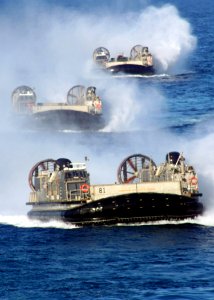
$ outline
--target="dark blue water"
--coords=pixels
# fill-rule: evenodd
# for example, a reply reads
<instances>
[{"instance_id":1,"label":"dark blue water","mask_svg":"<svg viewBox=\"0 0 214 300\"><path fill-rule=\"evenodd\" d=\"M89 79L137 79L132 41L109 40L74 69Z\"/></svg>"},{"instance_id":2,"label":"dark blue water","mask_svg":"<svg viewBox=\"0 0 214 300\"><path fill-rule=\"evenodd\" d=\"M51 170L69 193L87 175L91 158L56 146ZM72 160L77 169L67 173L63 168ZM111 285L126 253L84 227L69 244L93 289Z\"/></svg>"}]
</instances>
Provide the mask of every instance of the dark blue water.
<instances>
[{"instance_id":1,"label":"dark blue water","mask_svg":"<svg viewBox=\"0 0 214 300\"><path fill-rule=\"evenodd\" d=\"M0 295L2 299L132 299L213 299L213 255L214 239L213 228L209 228L193 225L144 226L77 229L70 230L37 228L26 229L3 225L0 227L1 233L1 290Z\"/></svg>"},{"instance_id":2,"label":"dark blue water","mask_svg":"<svg viewBox=\"0 0 214 300\"><path fill-rule=\"evenodd\" d=\"M213 154L214 144L213 100L214 96L214 5L212 0L164 1L95 1L50 1L0 1L0 28L2 65L0 70L1 88L0 108L2 113L0 134L1 142L0 154L1 158L0 229L0 299L100 299L113 300L128 299L132 300L144 299L183 300L214 299L214 204L213 194L214 186L214 158ZM205 215L193 221L175 222L160 222L155 224L88 228L79 228L66 224L54 222L48 223L33 222L27 219L26 214L30 208L25 205L28 199L29 191L27 180L29 170L39 159L67 157L75 161L82 161L85 155L89 157L88 165L92 183L115 182L118 165L124 157L134 153L142 153L152 157L157 164L163 161L166 153L172 150L184 151L185 156L196 166L200 181L200 189L203 194L202 200L206 208ZM136 30L128 16L136 16L150 4L160 11L166 3L178 8L179 20L185 20L191 27L191 34L198 40L195 49L191 49L182 68L176 60L172 68L161 72L158 76L138 78L108 78L102 79L87 75L86 64L94 48L98 46L112 47L108 44L109 30L113 39L117 30L111 24L120 25L126 17L130 24L130 40L134 35ZM10 94L17 85L26 84L36 88L38 98L42 100L49 95L61 96L70 86L81 83L97 85L103 94L103 102L116 93L115 105L110 104L111 126L102 132L33 132L27 128L15 128L11 125L9 116L10 106ZM159 22L158 16L150 22L154 30L170 17L170 22L154 43L152 38L154 51L170 32L169 27L173 27L174 38L182 31L176 24L178 20L172 11ZM114 46L118 43L125 47L126 42L117 35L117 40L112 39ZM172 40L177 46L189 36L184 30L182 39L176 44L176 39ZM141 42L133 38L133 45ZM121 33L128 28L124 24ZM105 23L106 15L110 21ZM132 114L136 105L136 112Z\"/></svg>"}]
</instances>

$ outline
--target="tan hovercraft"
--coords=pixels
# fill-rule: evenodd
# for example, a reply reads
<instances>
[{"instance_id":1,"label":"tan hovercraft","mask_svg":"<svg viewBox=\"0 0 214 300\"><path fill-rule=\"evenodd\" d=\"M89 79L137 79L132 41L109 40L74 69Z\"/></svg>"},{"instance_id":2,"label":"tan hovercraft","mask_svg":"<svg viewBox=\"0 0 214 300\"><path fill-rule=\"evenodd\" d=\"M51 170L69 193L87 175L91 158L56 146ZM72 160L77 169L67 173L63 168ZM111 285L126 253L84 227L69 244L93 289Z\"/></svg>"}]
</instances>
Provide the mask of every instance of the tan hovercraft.
<instances>
[{"instance_id":1,"label":"tan hovercraft","mask_svg":"<svg viewBox=\"0 0 214 300\"><path fill-rule=\"evenodd\" d=\"M49 159L41 161L32 168L29 175L29 184L32 191L29 200L27 204L33 206L27 215L31 218L46 221L56 219L82 226L87 225L106 225L122 223L133 223L164 220L182 220L190 218L194 218L203 213L203 206L199 199L200 195L198 185L198 178L193 166L185 164L185 160L182 154L175 152L171 152L166 155L166 161L157 167L153 160L146 156L141 154L132 155L123 160L118 169L118 183L108 184L91 185L89 174L87 171L85 163L72 163L70 160L63 158L57 160Z\"/></svg>"}]
</instances>

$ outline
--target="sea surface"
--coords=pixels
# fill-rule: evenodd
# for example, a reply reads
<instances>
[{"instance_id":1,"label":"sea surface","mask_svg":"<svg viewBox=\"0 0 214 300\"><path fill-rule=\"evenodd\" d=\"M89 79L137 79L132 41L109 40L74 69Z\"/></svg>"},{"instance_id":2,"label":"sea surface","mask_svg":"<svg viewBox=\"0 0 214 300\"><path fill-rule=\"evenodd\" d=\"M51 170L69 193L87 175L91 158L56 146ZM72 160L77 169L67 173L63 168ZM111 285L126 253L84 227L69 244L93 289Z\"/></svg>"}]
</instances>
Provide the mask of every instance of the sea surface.
<instances>
[{"instance_id":1,"label":"sea surface","mask_svg":"<svg viewBox=\"0 0 214 300\"><path fill-rule=\"evenodd\" d=\"M213 0L133 1L98 0L72 1L0 1L0 36L1 40L0 101L1 118L0 122L1 156L0 182L0 299L62 299L139 300L143 299L182 300L214 299L214 151L214 4ZM205 210L204 215L192 220L177 222L163 222L82 228L56 221L45 223L30 220L26 217L30 207L25 205L29 197L28 174L32 166L41 159L65 157L81 163L87 155L87 166L91 176L91 183L110 183L116 181L117 168L125 157L134 153L142 153L150 157L157 163L164 162L166 154L171 151L183 152L187 162L193 164L199 176L199 185ZM67 129L61 131L47 130L39 131L16 125L11 119L11 93L17 86L25 84L34 88L40 102L47 100L61 101L70 87L79 84L96 86L102 97L107 123L105 128L98 132L80 132ZM149 47L155 58L157 74L153 76L103 76L90 69L90 61L95 47L104 46L114 53L128 49L137 44L145 44Z\"/></svg>"}]
</instances>

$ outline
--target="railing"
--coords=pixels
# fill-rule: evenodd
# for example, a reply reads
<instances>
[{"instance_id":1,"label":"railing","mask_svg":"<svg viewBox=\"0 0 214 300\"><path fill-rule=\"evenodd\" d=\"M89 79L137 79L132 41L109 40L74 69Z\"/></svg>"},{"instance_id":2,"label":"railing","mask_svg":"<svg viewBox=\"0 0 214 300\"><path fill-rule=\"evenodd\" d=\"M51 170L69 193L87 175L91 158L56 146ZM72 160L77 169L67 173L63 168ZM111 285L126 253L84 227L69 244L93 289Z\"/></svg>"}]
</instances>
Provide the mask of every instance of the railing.
<instances>
[{"instance_id":1,"label":"railing","mask_svg":"<svg viewBox=\"0 0 214 300\"><path fill-rule=\"evenodd\" d=\"M59 195L61 194L53 195L48 195L38 191L36 192L31 192L29 198L29 203L49 202L52 202L57 201L55 202L64 201L62 202L71 201L82 201L86 200L90 198L90 189L88 192L84 192L80 189L76 190L73 190L67 191L66 195L63 198Z\"/></svg>"},{"instance_id":2,"label":"railing","mask_svg":"<svg viewBox=\"0 0 214 300\"><path fill-rule=\"evenodd\" d=\"M151 182L168 181L176 181L180 179L180 176L176 178L175 174L171 171L165 171L161 174L159 176L155 175L155 171L153 172L152 170L148 169L143 169L139 171L139 177L142 181L143 182Z\"/></svg>"}]
</instances>

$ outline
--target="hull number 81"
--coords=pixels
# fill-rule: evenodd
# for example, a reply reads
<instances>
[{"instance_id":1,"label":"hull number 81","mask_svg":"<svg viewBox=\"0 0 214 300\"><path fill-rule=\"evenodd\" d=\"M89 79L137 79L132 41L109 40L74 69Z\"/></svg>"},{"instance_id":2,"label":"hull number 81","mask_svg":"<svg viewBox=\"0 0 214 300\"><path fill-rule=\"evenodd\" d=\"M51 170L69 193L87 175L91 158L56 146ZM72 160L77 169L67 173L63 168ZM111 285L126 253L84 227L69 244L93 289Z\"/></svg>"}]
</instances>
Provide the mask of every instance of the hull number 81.
<instances>
[{"instance_id":1,"label":"hull number 81","mask_svg":"<svg viewBox=\"0 0 214 300\"><path fill-rule=\"evenodd\" d=\"M98 189L99 193L103 193L101 194L106 193L105 188L104 187L101 187Z\"/></svg>"}]
</instances>

